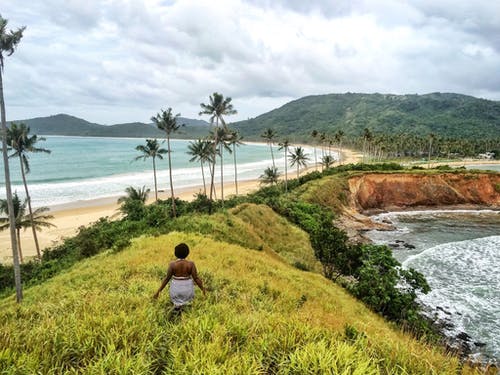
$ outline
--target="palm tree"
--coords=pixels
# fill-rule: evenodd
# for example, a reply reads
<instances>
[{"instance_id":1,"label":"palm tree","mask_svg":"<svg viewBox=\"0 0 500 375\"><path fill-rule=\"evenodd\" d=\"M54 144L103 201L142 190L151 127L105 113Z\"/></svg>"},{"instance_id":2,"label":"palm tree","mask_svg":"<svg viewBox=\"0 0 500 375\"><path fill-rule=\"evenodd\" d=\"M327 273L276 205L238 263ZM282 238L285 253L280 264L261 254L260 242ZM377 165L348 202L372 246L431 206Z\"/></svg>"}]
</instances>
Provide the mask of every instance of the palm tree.
<instances>
[{"instance_id":1,"label":"palm tree","mask_svg":"<svg viewBox=\"0 0 500 375\"><path fill-rule=\"evenodd\" d=\"M2 150L4 169L4 174L6 190L6 198L9 216L11 244L13 255L13 263L16 292L16 299L18 303L22 301L22 294L21 275L18 255L17 244L14 209L10 177L10 173L8 161L7 146L7 135L6 114L3 90L4 51L8 57L13 54L23 35L25 27L21 27L16 31L11 30L7 33L7 23L9 22L0 15L0 106Z\"/></svg>"},{"instance_id":2,"label":"palm tree","mask_svg":"<svg viewBox=\"0 0 500 375\"><path fill-rule=\"evenodd\" d=\"M285 173L285 192L287 192L287 176L288 156L288 149L290 145L288 138L286 138L281 142L279 144L279 150L284 150L285 160L285 165L284 163L285 169L284 167Z\"/></svg>"},{"instance_id":3,"label":"palm tree","mask_svg":"<svg viewBox=\"0 0 500 375\"><path fill-rule=\"evenodd\" d=\"M140 145L136 146L136 150L143 154L138 156L133 160L137 160L141 159L145 160L151 157L153 164L154 181L155 195L155 200L158 201L157 177L156 174L156 158L162 160L164 154L168 153L167 149L160 148L160 144L157 139L146 139L146 145Z\"/></svg>"},{"instance_id":4,"label":"palm tree","mask_svg":"<svg viewBox=\"0 0 500 375\"><path fill-rule=\"evenodd\" d=\"M311 136L314 140L314 148L313 146L314 151L315 165L315 170L317 170L318 163L317 160L316 142L316 138L319 136L319 132L318 131L314 129L311 133Z\"/></svg>"},{"instance_id":5,"label":"palm tree","mask_svg":"<svg viewBox=\"0 0 500 375\"><path fill-rule=\"evenodd\" d=\"M223 116L235 114L238 112L233 107L230 96L226 98L221 94L216 92L209 96L209 104L199 103L202 109L199 113L200 116L205 114L210 116L210 122L213 126L214 122L217 129L219 126L219 122L225 129L227 127ZM212 163L211 180L210 197L210 201L212 201L213 193L215 191L214 180L216 159L214 156ZM216 138L213 147L213 155L217 155L217 148L219 145L218 139ZM217 132L214 133L217 138Z\"/></svg>"},{"instance_id":6,"label":"palm tree","mask_svg":"<svg viewBox=\"0 0 500 375\"><path fill-rule=\"evenodd\" d=\"M338 143L339 151L339 164L341 164L342 158L342 147L343 139L345 135L344 131L340 130L338 130L335 134L335 138Z\"/></svg>"},{"instance_id":7,"label":"palm tree","mask_svg":"<svg viewBox=\"0 0 500 375\"><path fill-rule=\"evenodd\" d=\"M430 133L429 136L429 141L428 158L428 168L430 168L431 159L432 147L433 142L436 138L436 136L432 133Z\"/></svg>"},{"instance_id":8,"label":"palm tree","mask_svg":"<svg viewBox=\"0 0 500 375\"><path fill-rule=\"evenodd\" d=\"M243 144L242 139L243 141L243 138L238 131L232 131L229 143L232 147L233 155L234 166L235 176L235 192L237 197L238 195L238 189L237 170L236 149L236 147L238 147Z\"/></svg>"},{"instance_id":9,"label":"palm tree","mask_svg":"<svg viewBox=\"0 0 500 375\"><path fill-rule=\"evenodd\" d=\"M16 192L13 193L13 211L15 218L16 240L17 238L19 257L22 264L23 258L21 245L20 234L21 229L25 229L29 227L33 227L39 231L44 227L55 227L52 223L45 221L53 218L53 216L42 214L50 209L47 207L42 207L38 208L30 214L26 215L26 206L28 201L27 197L22 204ZM2 199L0 202L0 213L9 214L8 204L6 199ZM0 230L7 229L10 225L9 218L0 218Z\"/></svg>"},{"instance_id":10,"label":"palm tree","mask_svg":"<svg viewBox=\"0 0 500 375\"><path fill-rule=\"evenodd\" d=\"M204 171L204 162L211 162L212 158L211 142L207 140L198 139L197 141L193 141L188 144L188 149L187 153L193 157L188 161L192 162L196 161L200 161L204 190L204 194L206 197L206 185Z\"/></svg>"},{"instance_id":11,"label":"palm tree","mask_svg":"<svg viewBox=\"0 0 500 375\"><path fill-rule=\"evenodd\" d=\"M230 139L232 136L231 131L226 127L220 127L209 133L211 137L215 142L215 138L218 142L219 146L217 149L221 162L220 164L221 178L221 199L223 205L224 203L224 163L223 165L224 150L229 151L227 152L232 153L232 150L230 146Z\"/></svg>"},{"instance_id":12,"label":"palm tree","mask_svg":"<svg viewBox=\"0 0 500 375\"><path fill-rule=\"evenodd\" d=\"M265 139L270 148L272 158L273 168L275 168L275 163L272 146L274 142L277 135L277 134L273 129L269 128L268 127L261 135L261 137Z\"/></svg>"},{"instance_id":13,"label":"palm tree","mask_svg":"<svg viewBox=\"0 0 500 375\"><path fill-rule=\"evenodd\" d=\"M131 200L138 201L144 204L146 201L148 197L150 191L149 187L147 190L145 186L141 188L137 188L137 189L131 186L130 186L125 189L125 191L127 195L125 196L120 197L117 201L118 203L122 203L128 200Z\"/></svg>"},{"instance_id":14,"label":"palm tree","mask_svg":"<svg viewBox=\"0 0 500 375\"><path fill-rule=\"evenodd\" d=\"M370 143L373 137L372 133L371 132L368 128L364 128L363 133L363 162L365 162L365 156L368 156L369 158L369 151ZM368 145L368 149L367 147Z\"/></svg>"},{"instance_id":15,"label":"palm tree","mask_svg":"<svg viewBox=\"0 0 500 375\"><path fill-rule=\"evenodd\" d=\"M299 177L299 169L302 165L302 167L306 167L307 166L307 162L309 159L308 155L306 154L303 148L299 146L300 147L296 147L290 154L289 157L291 162L291 166L297 165L297 180Z\"/></svg>"},{"instance_id":16,"label":"palm tree","mask_svg":"<svg viewBox=\"0 0 500 375\"><path fill-rule=\"evenodd\" d=\"M330 155L326 155L322 157L322 161L321 162L325 169L329 169L334 162L335 162L335 159Z\"/></svg>"},{"instance_id":17,"label":"palm tree","mask_svg":"<svg viewBox=\"0 0 500 375\"><path fill-rule=\"evenodd\" d=\"M119 209L124 215L125 213L127 219L134 220L140 220L143 218L144 214L145 203L148 197L150 190L144 186L141 188L135 188L130 186L125 189L127 195L121 197L116 201L121 205Z\"/></svg>"},{"instance_id":18,"label":"palm tree","mask_svg":"<svg viewBox=\"0 0 500 375\"><path fill-rule=\"evenodd\" d=\"M260 178L262 184L270 184L272 185L277 183L279 178L278 168L274 167L269 167L264 170L264 174L259 177L259 180Z\"/></svg>"},{"instance_id":19,"label":"palm tree","mask_svg":"<svg viewBox=\"0 0 500 375\"><path fill-rule=\"evenodd\" d=\"M172 207L172 213L173 217L176 217L176 209L174 193L173 185L171 156L170 135L175 132L181 127L177 123L177 119L181 114L172 115L172 109L169 107L167 111L163 110L155 116L154 115L151 119L158 129L164 130L166 134L167 140L168 155L169 169L169 174L171 195Z\"/></svg>"},{"instance_id":20,"label":"palm tree","mask_svg":"<svg viewBox=\"0 0 500 375\"><path fill-rule=\"evenodd\" d=\"M36 147L36 143L39 141L45 141L45 138L34 135L29 136L30 128L23 123L18 125L13 122L7 132L7 145L15 152L8 157L19 157L21 173L25 190L29 213L29 217L33 218L33 212L31 204L31 200L28 189L26 178L26 174L30 172L30 168L28 160L29 158L27 154L30 152L37 153L41 152L46 153L50 153L50 150ZM41 259L41 253L34 223L32 226L32 231L38 258Z\"/></svg>"}]
</instances>

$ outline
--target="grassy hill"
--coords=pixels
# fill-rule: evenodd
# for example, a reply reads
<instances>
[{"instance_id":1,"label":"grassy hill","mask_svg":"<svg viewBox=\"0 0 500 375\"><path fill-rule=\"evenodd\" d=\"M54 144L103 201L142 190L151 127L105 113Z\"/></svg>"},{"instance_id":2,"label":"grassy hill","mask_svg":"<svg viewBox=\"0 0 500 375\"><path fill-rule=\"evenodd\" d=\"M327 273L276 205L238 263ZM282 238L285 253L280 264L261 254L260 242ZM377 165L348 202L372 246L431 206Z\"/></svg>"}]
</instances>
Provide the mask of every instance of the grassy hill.
<instances>
[{"instance_id":1,"label":"grassy hill","mask_svg":"<svg viewBox=\"0 0 500 375\"><path fill-rule=\"evenodd\" d=\"M164 133L152 125L138 122L112 125L103 125L92 123L76 117L64 114L59 114L53 116L14 121L13 122L18 123L22 122L27 124L30 128L32 134L49 135L78 136L113 137L164 138ZM173 134L173 138L196 138L205 137L208 133L209 124L202 120L198 120L179 117L178 122L185 125L181 128L179 132Z\"/></svg>"},{"instance_id":2,"label":"grassy hill","mask_svg":"<svg viewBox=\"0 0 500 375\"><path fill-rule=\"evenodd\" d=\"M441 136L452 137L500 137L500 102L481 99L458 94L436 93L421 95L397 95L348 93L311 96L305 97L288 103L281 107L249 120L233 123L232 126L239 130L247 139L259 139L265 129L272 128L282 137L287 136L296 140L310 140L311 130L332 133L341 129L349 136L360 136L365 127L376 133L394 134L399 133L409 133L426 136L431 132Z\"/></svg>"},{"instance_id":3,"label":"grassy hill","mask_svg":"<svg viewBox=\"0 0 500 375\"><path fill-rule=\"evenodd\" d=\"M121 252L108 251L80 262L68 270L38 286L26 289L24 302L19 306L9 298L0 301L0 373L60 373L153 374L157 373L188 374L315 374L335 373L356 374L453 374L474 372L437 348L417 341L376 315L341 288L317 273L301 271L295 263L297 259L311 259L312 252L306 234L264 206L248 204L212 216L194 215L176 223L182 231L135 239L130 246ZM193 250L189 258L194 260L209 291L205 299L197 292L196 302L179 317L172 313L166 290L158 302L151 299L164 274L174 246L179 242L187 242ZM311 260L310 269L314 269L315 260Z\"/></svg>"}]
</instances>

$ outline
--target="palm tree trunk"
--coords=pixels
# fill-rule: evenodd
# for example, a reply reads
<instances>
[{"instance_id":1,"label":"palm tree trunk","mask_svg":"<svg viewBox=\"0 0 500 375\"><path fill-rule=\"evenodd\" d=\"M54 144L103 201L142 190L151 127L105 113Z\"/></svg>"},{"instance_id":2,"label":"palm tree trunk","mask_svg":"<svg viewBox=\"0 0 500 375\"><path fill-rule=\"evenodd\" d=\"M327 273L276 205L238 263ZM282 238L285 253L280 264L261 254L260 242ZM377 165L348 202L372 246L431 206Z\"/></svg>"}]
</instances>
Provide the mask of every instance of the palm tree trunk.
<instances>
[{"instance_id":1,"label":"palm tree trunk","mask_svg":"<svg viewBox=\"0 0 500 375\"><path fill-rule=\"evenodd\" d=\"M220 167L221 173L221 196L222 206L224 206L224 181L223 176L224 178L223 171L223 155L224 149L222 144L218 147L220 147L221 156L220 154L221 161L221 165Z\"/></svg>"},{"instance_id":2,"label":"palm tree trunk","mask_svg":"<svg viewBox=\"0 0 500 375\"><path fill-rule=\"evenodd\" d=\"M17 232L18 250L20 259L20 263L23 263L23 256L21 247L20 230L21 229L17 229L16 232Z\"/></svg>"},{"instance_id":3,"label":"palm tree trunk","mask_svg":"<svg viewBox=\"0 0 500 375\"><path fill-rule=\"evenodd\" d=\"M236 152L236 145L237 144L233 143L233 155L234 161L235 179L235 188L236 196L238 196L238 188L237 173L237 169Z\"/></svg>"},{"instance_id":4,"label":"palm tree trunk","mask_svg":"<svg viewBox=\"0 0 500 375\"><path fill-rule=\"evenodd\" d=\"M299 164L297 164L297 179L299 179Z\"/></svg>"},{"instance_id":5,"label":"palm tree trunk","mask_svg":"<svg viewBox=\"0 0 500 375\"><path fill-rule=\"evenodd\" d=\"M176 209L174 193L173 187L172 170L171 159L171 155L170 138L168 134L167 135L168 155L169 167L169 171L170 187L171 193L172 211L173 217L176 217Z\"/></svg>"},{"instance_id":6,"label":"palm tree trunk","mask_svg":"<svg viewBox=\"0 0 500 375\"><path fill-rule=\"evenodd\" d=\"M317 153L316 148L314 145L314 149L315 165L315 169L317 172L318 167L317 158Z\"/></svg>"},{"instance_id":7,"label":"palm tree trunk","mask_svg":"<svg viewBox=\"0 0 500 375\"><path fill-rule=\"evenodd\" d=\"M202 175L204 190L204 194L206 197L206 185L204 171L204 167L203 162L204 161L200 160Z\"/></svg>"},{"instance_id":8,"label":"palm tree trunk","mask_svg":"<svg viewBox=\"0 0 500 375\"><path fill-rule=\"evenodd\" d=\"M213 155L213 159L211 167L211 179L210 198L210 202L212 202L213 198L213 193L215 193L215 186L214 182L215 168L217 151L218 135L218 116L216 119L216 127L214 133L214 140ZM212 207L210 204L209 210L210 214L212 211Z\"/></svg>"},{"instance_id":9,"label":"palm tree trunk","mask_svg":"<svg viewBox=\"0 0 500 375\"><path fill-rule=\"evenodd\" d=\"M272 158L273 168L277 168L275 166L275 161L273 153L272 144L273 143L269 142L270 149Z\"/></svg>"},{"instance_id":10,"label":"palm tree trunk","mask_svg":"<svg viewBox=\"0 0 500 375\"><path fill-rule=\"evenodd\" d=\"M154 178L155 196L155 200L158 201L158 197L157 182L156 168L155 157L153 157L153 166Z\"/></svg>"},{"instance_id":11,"label":"palm tree trunk","mask_svg":"<svg viewBox=\"0 0 500 375\"><path fill-rule=\"evenodd\" d=\"M28 204L29 214L32 231L37 253L37 257L41 260L41 253L39 244L36 232L36 229L33 220L33 215L30 196L28 190L23 161L20 155L19 157L22 177L26 195L26 199ZM19 241L18 245L20 249L21 245Z\"/></svg>"},{"instance_id":12,"label":"palm tree trunk","mask_svg":"<svg viewBox=\"0 0 500 375\"><path fill-rule=\"evenodd\" d=\"M287 163L288 165L287 160L287 147L285 147L285 192L287 192Z\"/></svg>"},{"instance_id":13,"label":"palm tree trunk","mask_svg":"<svg viewBox=\"0 0 500 375\"><path fill-rule=\"evenodd\" d=\"M20 267L18 255L18 246L16 234L14 209L13 205L11 185L7 149L7 129L6 122L5 105L3 91L2 69L0 67L0 103L2 139L2 152L3 158L6 193L6 197L8 208L9 224L13 257L13 262L15 282L16 292L16 299L18 303L22 301L23 297L22 291Z\"/></svg>"}]
</instances>

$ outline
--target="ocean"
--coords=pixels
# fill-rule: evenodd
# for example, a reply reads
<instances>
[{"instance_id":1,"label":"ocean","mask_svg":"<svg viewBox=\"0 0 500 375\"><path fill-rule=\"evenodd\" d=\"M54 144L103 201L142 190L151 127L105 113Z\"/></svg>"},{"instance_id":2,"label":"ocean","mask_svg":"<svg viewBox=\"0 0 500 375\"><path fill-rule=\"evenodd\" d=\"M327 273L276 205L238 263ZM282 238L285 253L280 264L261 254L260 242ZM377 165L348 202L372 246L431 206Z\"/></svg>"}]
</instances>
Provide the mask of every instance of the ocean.
<instances>
[{"instance_id":1,"label":"ocean","mask_svg":"<svg viewBox=\"0 0 500 375\"><path fill-rule=\"evenodd\" d=\"M145 186L154 191L152 159L133 161L140 154L135 149L136 145L145 144L145 139L129 138L111 138L46 136L46 141L39 142L36 146L51 150L51 154L39 153L28 155L31 171L27 176L29 189L34 207L46 206L51 207L67 203L81 202L101 198L123 196L125 188L129 186L140 187ZM196 187L203 185L200 162L189 162L191 156L187 154L188 140L171 140L174 190ZM238 181L253 180L263 174L264 169L272 165L269 146L265 144L246 143L237 147ZM24 197L24 192L18 158L13 158L10 162L12 186L13 191L17 191L20 197ZM157 160L157 171L158 189L169 191L168 166L167 156L162 160ZM224 184L234 182L233 155L225 151L224 158ZM285 158L275 145L273 148L276 166L283 174ZM5 199L5 188L3 176L3 168L0 170L0 198ZM314 164L313 149L305 149L310 158L309 166ZM215 182L220 181L220 169L217 165ZM294 178L296 169L289 167L289 177ZM206 166L205 175L208 183L209 170ZM166 143L161 147L167 148Z\"/></svg>"},{"instance_id":2,"label":"ocean","mask_svg":"<svg viewBox=\"0 0 500 375\"><path fill-rule=\"evenodd\" d=\"M394 256L406 267L412 267L424 274L432 289L429 294L419 296L420 302L441 319L454 323L447 333L451 337L463 331L471 337L471 343L479 343L472 346L473 352L478 359L485 358L500 360L500 271L500 211L488 210L441 210L437 211L411 211L387 213L375 216L375 220L390 220L397 229L393 231L367 231L367 235L374 243L391 245Z\"/></svg>"}]
</instances>

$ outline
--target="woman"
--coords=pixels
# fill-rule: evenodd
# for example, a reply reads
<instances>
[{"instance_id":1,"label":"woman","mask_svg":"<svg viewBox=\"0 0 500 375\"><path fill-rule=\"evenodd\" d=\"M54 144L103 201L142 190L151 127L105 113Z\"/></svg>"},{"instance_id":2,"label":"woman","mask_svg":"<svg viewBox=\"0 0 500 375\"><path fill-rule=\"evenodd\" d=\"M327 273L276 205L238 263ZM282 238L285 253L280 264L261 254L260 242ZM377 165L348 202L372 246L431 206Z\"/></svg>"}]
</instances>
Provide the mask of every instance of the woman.
<instances>
[{"instance_id":1,"label":"woman","mask_svg":"<svg viewBox=\"0 0 500 375\"><path fill-rule=\"evenodd\" d=\"M174 254L178 259L170 263L168 269L167 274L160 287L153 297L153 298L157 299L160 293L172 278L172 281L170 287L170 297L174 305L174 309L179 309L183 306L191 302L194 297L194 288L193 281L195 282L205 295L205 289L201 280L198 276L196 267L194 263L185 259L189 253L189 247L184 243L180 243L175 248Z\"/></svg>"}]
</instances>

